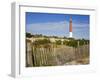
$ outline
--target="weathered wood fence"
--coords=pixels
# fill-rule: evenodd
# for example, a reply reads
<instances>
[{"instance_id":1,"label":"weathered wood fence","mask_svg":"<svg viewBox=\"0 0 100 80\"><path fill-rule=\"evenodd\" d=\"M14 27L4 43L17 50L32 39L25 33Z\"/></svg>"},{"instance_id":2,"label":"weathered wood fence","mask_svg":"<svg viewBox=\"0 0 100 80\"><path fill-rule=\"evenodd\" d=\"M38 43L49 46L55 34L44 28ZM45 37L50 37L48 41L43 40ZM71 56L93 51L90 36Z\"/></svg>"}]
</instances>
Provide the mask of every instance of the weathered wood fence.
<instances>
[{"instance_id":1,"label":"weathered wood fence","mask_svg":"<svg viewBox=\"0 0 100 80\"><path fill-rule=\"evenodd\" d=\"M89 58L89 45L78 46L77 48L66 46L63 45L62 47L54 47L53 45L49 45L49 47L35 47L31 42L27 42L26 45L26 65L27 67L40 66L50 66L63 65L72 61L77 61L83 64L87 63L89 62L82 62L82 59L87 58Z\"/></svg>"}]
</instances>

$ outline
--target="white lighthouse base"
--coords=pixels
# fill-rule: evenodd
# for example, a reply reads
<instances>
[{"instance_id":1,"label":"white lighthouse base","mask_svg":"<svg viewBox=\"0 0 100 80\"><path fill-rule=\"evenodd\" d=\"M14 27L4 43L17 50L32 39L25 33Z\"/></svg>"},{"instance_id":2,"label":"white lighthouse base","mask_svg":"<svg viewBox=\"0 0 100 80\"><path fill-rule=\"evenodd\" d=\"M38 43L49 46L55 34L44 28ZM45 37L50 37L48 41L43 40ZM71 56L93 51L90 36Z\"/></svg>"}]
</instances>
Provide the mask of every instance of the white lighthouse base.
<instances>
[{"instance_id":1,"label":"white lighthouse base","mask_svg":"<svg viewBox=\"0 0 100 80\"><path fill-rule=\"evenodd\" d=\"M69 37L72 38L72 32L69 32Z\"/></svg>"}]
</instances>

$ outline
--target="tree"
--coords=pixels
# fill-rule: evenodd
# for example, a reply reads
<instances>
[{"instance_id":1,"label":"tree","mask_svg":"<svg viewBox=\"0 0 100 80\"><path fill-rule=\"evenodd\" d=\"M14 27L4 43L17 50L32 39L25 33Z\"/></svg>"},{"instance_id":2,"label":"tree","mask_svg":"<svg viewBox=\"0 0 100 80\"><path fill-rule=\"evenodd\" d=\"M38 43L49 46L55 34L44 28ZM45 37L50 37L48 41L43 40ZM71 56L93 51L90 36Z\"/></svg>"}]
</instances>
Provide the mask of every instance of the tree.
<instances>
[{"instance_id":1,"label":"tree","mask_svg":"<svg viewBox=\"0 0 100 80\"><path fill-rule=\"evenodd\" d=\"M26 37L31 38L32 37L31 33L26 33Z\"/></svg>"}]
</instances>

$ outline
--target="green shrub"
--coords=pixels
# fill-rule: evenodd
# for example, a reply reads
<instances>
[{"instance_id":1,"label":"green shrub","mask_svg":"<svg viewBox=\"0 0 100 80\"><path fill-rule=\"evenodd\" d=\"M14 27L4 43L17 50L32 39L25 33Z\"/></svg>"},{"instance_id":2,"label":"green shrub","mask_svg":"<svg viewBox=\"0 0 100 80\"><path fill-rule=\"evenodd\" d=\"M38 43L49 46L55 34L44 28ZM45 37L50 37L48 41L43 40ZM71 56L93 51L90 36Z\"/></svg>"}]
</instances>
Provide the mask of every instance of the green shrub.
<instances>
[{"instance_id":1,"label":"green shrub","mask_svg":"<svg viewBox=\"0 0 100 80\"><path fill-rule=\"evenodd\" d=\"M61 45L62 41L60 40L56 40L56 42L54 42L58 45Z\"/></svg>"},{"instance_id":2,"label":"green shrub","mask_svg":"<svg viewBox=\"0 0 100 80\"><path fill-rule=\"evenodd\" d=\"M40 40L36 40L34 43L33 41L33 45L41 45L51 43L49 39L42 39Z\"/></svg>"}]
</instances>

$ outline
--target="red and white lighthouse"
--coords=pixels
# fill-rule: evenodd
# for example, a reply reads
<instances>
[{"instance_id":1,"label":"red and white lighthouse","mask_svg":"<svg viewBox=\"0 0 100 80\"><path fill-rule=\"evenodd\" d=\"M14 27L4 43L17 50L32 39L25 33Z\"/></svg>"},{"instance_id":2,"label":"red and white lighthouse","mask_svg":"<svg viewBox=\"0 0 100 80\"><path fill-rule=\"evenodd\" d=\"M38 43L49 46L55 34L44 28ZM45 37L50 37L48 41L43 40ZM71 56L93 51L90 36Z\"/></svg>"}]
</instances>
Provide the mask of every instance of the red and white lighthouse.
<instances>
[{"instance_id":1,"label":"red and white lighthouse","mask_svg":"<svg viewBox=\"0 0 100 80\"><path fill-rule=\"evenodd\" d=\"M73 34L72 33L72 17L70 15L69 27L69 36L71 39Z\"/></svg>"}]
</instances>

